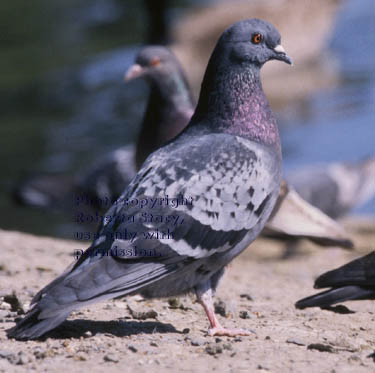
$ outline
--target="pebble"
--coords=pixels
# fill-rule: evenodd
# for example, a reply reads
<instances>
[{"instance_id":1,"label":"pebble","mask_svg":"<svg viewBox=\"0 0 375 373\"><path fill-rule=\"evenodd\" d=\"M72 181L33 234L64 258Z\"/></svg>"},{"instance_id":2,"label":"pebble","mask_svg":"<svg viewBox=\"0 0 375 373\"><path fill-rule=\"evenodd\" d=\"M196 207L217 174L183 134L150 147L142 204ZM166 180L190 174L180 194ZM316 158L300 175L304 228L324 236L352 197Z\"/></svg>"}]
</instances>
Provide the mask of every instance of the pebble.
<instances>
[{"instance_id":1,"label":"pebble","mask_svg":"<svg viewBox=\"0 0 375 373\"><path fill-rule=\"evenodd\" d=\"M198 338L200 337L192 339L191 338L190 342L192 346L201 346L205 344L206 342L207 341L203 338Z\"/></svg>"},{"instance_id":2,"label":"pebble","mask_svg":"<svg viewBox=\"0 0 375 373\"><path fill-rule=\"evenodd\" d=\"M2 302L0 305L0 309L3 310L11 311L9 310L11 310L11 306L10 304L6 302Z\"/></svg>"},{"instance_id":3,"label":"pebble","mask_svg":"<svg viewBox=\"0 0 375 373\"><path fill-rule=\"evenodd\" d=\"M223 352L223 347L219 344L210 343L205 349L206 353L210 355L214 355L219 354Z\"/></svg>"},{"instance_id":4,"label":"pebble","mask_svg":"<svg viewBox=\"0 0 375 373\"><path fill-rule=\"evenodd\" d=\"M77 353L79 354L74 355L74 360L79 361L87 361L87 357L86 355L82 353Z\"/></svg>"},{"instance_id":5,"label":"pebble","mask_svg":"<svg viewBox=\"0 0 375 373\"><path fill-rule=\"evenodd\" d=\"M145 320L149 318L153 318L155 319L158 315L158 314L155 310L151 309L146 311L140 310L135 309L134 306L130 306L129 303L127 306L130 313L134 319L141 320Z\"/></svg>"},{"instance_id":6,"label":"pebble","mask_svg":"<svg viewBox=\"0 0 375 373\"><path fill-rule=\"evenodd\" d=\"M34 349L33 353L36 359L43 359L47 356L46 351L46 350L41 347L40 348L39 346Z\"/></svg>"},{"instance_id":7,"label":"pebble","mask_svg":"<svg viewBox=\"0 0 375 373\"><path fill-rule=\"evenodd\" d=\"M250 313L246 310L243 310L239 312L239 317L243 319L250 319L251 317Z\"/></svg>"},{"instance_id":8,"label":"pebble","mask_svg":"<svg viewBox=\"0 0 375 373\"><path fill-rule=\"evenodd\" d=\"M229 350L229 351L233 350L233 347L231 343L225 343L224 342L223 347L225 350Z\"/></svg>"},{"instance_id":9,"label":"pebble","mask_svg":"<svg viewBox=\"0 0 375 373\"><path fill-rule=\"evenodd\" d=\"M219 300L214 303L215 314L216 313L224 317L228 316L227 315L226 304L221 300Z\"/></svg>"},{"instance_id":10,"label":"pebble","mask_svg":"<svg viewBox=\"0 0 375 373\"><path fill-rule=\"evenodd\" d=\"M241 299L242 298L245 298L246 300L253 301L253 299L250 294L244 293L242 294L240 294Z\"/></svg>"},{"instance_id":11,"label":"pebble","mask_svg":"<svg viewBox=\"0 0 375 373\"><path fill-rule=\"evenodd\" d=\"M133 352L135 353L139 350L133 345L128 345L128 349Z\"/></svg>"},{"instance_id":12,"label":"pebble","mask_svg":"<svg viewBox=\"0 0 375 373\"><path fill-rule=\"evenodd\" d=\"M11 305L10 306L10 310L14 312L18 312L19 314L23 314L24 312L23 306L15 292L11 292L13 293L4 296L3 299L4 300L3 303Z\"/></svg>"},{"instance_id":13,"label":"pebble","mask_svg":"<svg viewBox=\"0 0 375 373\"><path fill-rule=\"evenodd\" d=\"M176 309L180 307L180 300L177 298L169 298L168 301L169 307L172 309Z\"/></svg>"},{"instance_id":14,"label":"pebble","mask_svg":"<svg viewBox=\"0 0 375 373\"><path fill-rule=\"evenodd\" d=\"M104 361L108 362L112 362L116 363L119 362L119 359L117 355L110 353L108 354L107 354L103 357Z\"/></svg>"},{"instance_id":15,"label":"pebble","mask_svg":"<svg viewBox=\"0 0 375 373\"><path fill-rule=\"evenodd\" d=\"M4 350L0 350L0 358L8 358L11 354L12 356L12 353L8 351Z\"/></svg>"},{"instance_id":16,"label":"pebble","mask_svg":"<svg viewBox=\"0 0 375 373\"><path fill-rule=\"evenodd\" d=\"M263 366L259 364L257 367L258 370L264 370L269 371L269 368Z\"/></svg>"},{"instance_id":17,"label":"pebble","mask_svg":"<svg viewBox=\"0 0 375 373\"><path fill-rule=\"evenodd\" d=\"M31 357L24 352L23 351L19 351L17 355L13 353L7 356L7 359L11 364L16 365L24 365L31 361L32 360Z\"/></svg>"},{"instance_id":18,"label":"pebble","mask_svg":"<svg viewBox=\"0 0 375 373\"><path fill-rule=\"evenodd\" d=\"M353 361L354 362L360 362L361 360L359 356L355 355L351 355L348 359L349 362Z\"/></svg>"}]
</instances>

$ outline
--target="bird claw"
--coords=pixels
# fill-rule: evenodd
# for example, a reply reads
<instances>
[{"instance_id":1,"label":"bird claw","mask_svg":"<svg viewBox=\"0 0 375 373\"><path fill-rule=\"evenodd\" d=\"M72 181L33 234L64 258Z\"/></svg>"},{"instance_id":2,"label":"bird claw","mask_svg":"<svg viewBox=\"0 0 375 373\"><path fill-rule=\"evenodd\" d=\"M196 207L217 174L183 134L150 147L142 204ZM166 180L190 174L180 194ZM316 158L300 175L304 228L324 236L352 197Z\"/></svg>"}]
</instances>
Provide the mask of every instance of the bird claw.
<instances>
[{"instance_id":1,"label":"bird claw","mask_svg":"<svg viewBox=\"0 0 375 373\"><path fill-rule=\"evenodd\" d=\"M232 337L243 336L247 336L251 335L252 332L244 329L229 329L219 326L221 327L216 327L208 329L208 335L211 336L225 336Z\"/></svg>"}]
</instances>

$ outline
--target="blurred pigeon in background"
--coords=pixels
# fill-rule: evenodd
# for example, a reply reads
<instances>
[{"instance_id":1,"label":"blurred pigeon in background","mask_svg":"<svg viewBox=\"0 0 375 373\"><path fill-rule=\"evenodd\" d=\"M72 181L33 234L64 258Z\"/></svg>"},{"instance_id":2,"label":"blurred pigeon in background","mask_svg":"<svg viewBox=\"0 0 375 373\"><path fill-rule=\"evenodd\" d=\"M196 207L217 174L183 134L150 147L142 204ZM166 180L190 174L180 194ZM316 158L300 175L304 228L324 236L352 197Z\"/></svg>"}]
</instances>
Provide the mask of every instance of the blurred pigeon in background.
<instances>
[{"instance_id":1,"label":"blurred pigeon in background","mask_svg":"<svg viewBox=\"0 0 375 373\"><path fill-rule=\"evenodd\" d=\"M352 248L353 244L350 235L346 230L333 220L342 217L353 209L360 206L375 196L375 157L370 157L357 162L335 162L327 164L317 164L298 169L286 177L289 183L284 193L281 193L274 212L266 226L265 234L274 238L288 238L288 244L282 258L286 259L296 254L296 247L298 243L298 238L307 238L320 245L337 246L345 248Z\"/></svg>"},{"instance_id":2,"label":"blurred pigeon in background","mask_svg":"<svg viewBox=\"0 0 375 373\"><path fill-rule=\"evenodd\" d=\"M250 244L259 234L272 211L279 193L281 178L281 152L278 128L260 81L260 67L269 60L278 60L292 64L280 43L280 33L270 24L257 18L236 22L222 34L211 56L203 81L197 108L188 126L178 137L150 155L123 194L107 213L114 218L104 222L99 229L99 236L78 260L34 297L30 311L16 326L8 331L8 336L23 339L36 338L63 322L72 310L102 300L138 293L146 297L175 296L194 289L210 321L209 335L248 335L248 331L224 329L215 316L212 297L226 266ZM118 236L126 227L137 233L131 241ZM123 216L136 216L133 225L128 226ZM165 232L152 239L147 239L147 235L156 232ZM175 198L181 202L173 206L167 196Z\"/></svg>"},{"instance_id":3,"label":"blurred pigeon in background","mask_svg":"<svg viewBox=\"0 0 375 373\"><path fill-rule=\"evenodd\" d=\"M148 82L151 88L147 106L135 148L131 145L120 148L106 157L90 170L78 183L81 193L87 193L90 199L108 199L112 202L119 197L144 162L147 156L181 132L189 121L194 111L195 104L183 71L178 61L168 48L160 46L148 46L141 49L137 56L135 64L131 66L125 76L126 82L141 77Z\"/></svg>"},{"instance_id":4,"label":"blurred pigeon in background","mask_svg":"<svg viewBox=\"0 0 375 373\"><path fill-rule=\"evenodd\" d=\"M349 212L354 208L360 206L375 196L375 157L369 157L360 161L356 162L321 164L306 167L296 170L293 174L288 175L287 180L306 201L315 206L332 218L338 218L343 216Z\"/></svg>"},{"instance_id":5,"label":"blurred pigeon in background","mask_svg":"<svg viewBox=\"0 0 375 373\"><path fill-rule=\"evenodd\" d=\"M141 49L137 56L135 65L130 68L126 76L126 81L141 77L147 80L151 88L146 110L136 146L130 145L122 147L103 157L86 171L77 176L71 176L51 174L36 174L27 178L18 185L14 192L15 199L25 205L44 208L71 208L75 195L84 195L91 200L105 200L113 201L120 196L148 155L181 132L188 122L193 114L195 103L192 97L184 74L177 59L167 48L160 46L149 46ZM95 203L96 207L100 207L100 203ZM108 206L108 202L103 204Z\"/></svg>"},{"instance_id":6,"label":"blurred pigeon in background","mask_svg":"<svg viewBox=\"0 0 375 373\"><path fill-rule=\"evenodd\" d=\"M318 289L331 287L331 289L300 300L295 304L296 308L302 309L309 307L328 307L332 305L346 301L354 300L375 299L375 250L369 254L348 263L336 269L325 273L317 278L313 287Z\"/></svg>"},{"instance_id":7,"label":"blurred pigeon in background","mask_svg":"<svg viewBox=\"0 0 375 373\"><path fill-rule=\"evenodd\" d=\"M300 238L306 238L322 246L338 246L344 248L353 248L353 243L349 233L339 224L316 207L310 204L305 200L289 185L283 180L278 200L270 217L262 233L267 236L278 239L287 240L287 246L283 257L288 258L295 253L295 246Z\"/></svg>"}]
</instances>

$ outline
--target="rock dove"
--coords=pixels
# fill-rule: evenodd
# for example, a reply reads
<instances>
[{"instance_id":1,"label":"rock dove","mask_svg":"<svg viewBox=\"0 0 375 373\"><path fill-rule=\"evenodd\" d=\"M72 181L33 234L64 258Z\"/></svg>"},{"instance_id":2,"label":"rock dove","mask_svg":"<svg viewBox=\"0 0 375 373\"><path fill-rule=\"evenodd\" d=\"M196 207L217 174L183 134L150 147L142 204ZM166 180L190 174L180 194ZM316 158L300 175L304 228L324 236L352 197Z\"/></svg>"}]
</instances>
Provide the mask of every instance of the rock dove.
<instances>
[{"instance_id":1,"label":"rock dove","mask_svg":"<svg viewBox=\"0 0 375 373\"><path fill-rule=\"evenodd\" d=\"M346 214L355 207L359 206L371 198L375 195L375 157L369 157L358 162L342 163L336 162L324 165L321 164L303 168L294 172L287 177L288 182L293 185L297 192L307 201L318 208L332 218L338 218Z\"/></svg>"},{"instance_id":2,"label":"rock dove","mask_svg":"<svg viewBox=\"0 0 375 373\"><path fill-rule=\"evenodd\" d=\"M317 278L313 287L318 289L331 287L331 289L300 300L295 304L296 308L302 309L309 307L327 307L342 302L352 300L375 299L375 250L369 254L359 258L331 271L325 273Z\"/></svg>"},{"instance_id":3,"label":"rock dove","mask_svg":"<svg viewBox=\"0 0 375 373\"><path fill-rule=\"evenodd\" d=\"M72 202L77 198L101 202L105 206L111 206L107 201L113 201L119 197L125 188L136 174L137 170L149 154L180 133L189 121L194 111L195 103L183 71L178 61L168 48L161 46L146 46L140 50L136 58L136 62L127 72L125 80L129 81L141 77L148 81L151 89L145 113L136 146L132 144L124 146L102 157L95 165L89 166L87 171L80 173L76 178L58 174L38 173L27 177L18 184L13 193L14 199L18 202L25 205L43 208L68 208L71 213ZM96 202L96 207L100 208L101 204Z\"/></svg>"},{"instance_id":4,"label":"rock dove","mask_svg":"<svg viewBox=\"0 0 375 373\"><path fill-rule=\"evenodd\" d=\"M150 46L142 49L137 56L136 63L128 71L125 77L126 81L141 77L149 81L152 88L148 105L143 121L136 148L136 164L138 169L148 155L165 142L181 131L189 121L195 107L190 88L186 79L184 71L175 57L166 47ZM282 234L290 236L306 237L314 240L319 243L347 247L352 247L350 240L339 225L302 200L293 190L287 186L288 192L280 196L272 220L266 224L269 233L273 236L281 237ZM130 181L129 173L134 157L129 154L129 145L119 149L101 162L89 175L85 175L82 190L91 191L90 196L101 200L112 199L118 197ZM288 214L285 207L289 207L293 205L293 219L287 219Z\"/></svg>"},{"instance_id":5,"label":"rock dove","mask_svg":"<svg viewBox=\"0 0 375 373\"><path fill-rule=\"evenodd\" d=\"M119 197L143 163L147 156L181 132L189 121L194 111L195 103L183 71L178 61L170 50L162 46L148 46L141 49L137 56L135 64L128 69L124 80L129 81L141 77L147 80L151 88L148 103L139 134L135 149L131 145L120 148L109 155L82 177L78 184L82 194L88 193L89 198L103 200L108 199L112 201Z\"/></svg>"},{"instance_id":6,"label":"rock dove","mask_svg":"<svg viewBox=\"0 0 375 373\"><path fill-rule=\"evenodd\" d=\"M271 212L278 196L281 179L281 150L277 124L261 86L260 69L268 60L278 60L292 64L280 43L280 33L270 24L260 19L249 19L235 23L222 34L210 58L202 84L198 105L190 122L181 134L148 157L134 179L107 213L108 217L98 230L98 237L77 261L36 295L26 316L8 331L8 336L20 339L37 338L63 322L74 309L102 300L138 293L147 298L173 296L194 290L208 317L210 324L209 335L248 335L248 331L227 329L221 326L214 312L212 297L226 266L258 236Z\"/></svg>"}]
</instances>

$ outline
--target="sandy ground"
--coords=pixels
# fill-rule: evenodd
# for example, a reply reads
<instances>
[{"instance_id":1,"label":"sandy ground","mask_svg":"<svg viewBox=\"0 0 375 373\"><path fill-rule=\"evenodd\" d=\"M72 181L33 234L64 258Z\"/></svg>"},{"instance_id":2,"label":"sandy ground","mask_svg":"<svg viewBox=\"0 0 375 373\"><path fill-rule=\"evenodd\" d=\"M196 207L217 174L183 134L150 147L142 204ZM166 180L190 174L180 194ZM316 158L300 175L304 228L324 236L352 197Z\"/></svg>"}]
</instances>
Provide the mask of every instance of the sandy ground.
<instances>
[{"instance_id":1,"label":"sandy ground","mask_svg":"<svg viewBox=\"0 0 375 373\"><path fill-rule=\"evenodd\" d=\"M334 248L322 249L305 241L299 243L296 255L286 260L281 258L284 244L266 239L258 240L231 264L220 284L217 294L219 317L225 326L245 328L254 331L250 337L230 338L218 338L206 336L208 322L200 306L191 295L179 299L146 301L137 296L97 304L74 313L64 324L41 340L24 342L6 339L5 329L14 325L14 319L22 312L9 296L14 292L25 309L33 294L56 276L74 259L73 251L82 248L79 243L0 230L0 350L0 372L44 371L60 373L63 369L70 372L134 372L196 371L203 372L338 372L375 372L374 358L367 357L375 351L375 303L370 301L350 302L337 308L336 312L318 309L296 310L294 306L295 301L314 292L312 285L316 276L374 249L375 228L373 223L353 220L346 225L355 232L356 252Z\"/></svg>"}]
</instances>

